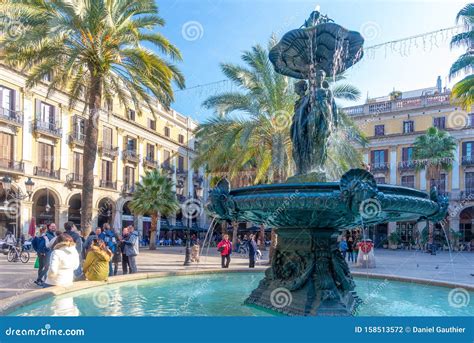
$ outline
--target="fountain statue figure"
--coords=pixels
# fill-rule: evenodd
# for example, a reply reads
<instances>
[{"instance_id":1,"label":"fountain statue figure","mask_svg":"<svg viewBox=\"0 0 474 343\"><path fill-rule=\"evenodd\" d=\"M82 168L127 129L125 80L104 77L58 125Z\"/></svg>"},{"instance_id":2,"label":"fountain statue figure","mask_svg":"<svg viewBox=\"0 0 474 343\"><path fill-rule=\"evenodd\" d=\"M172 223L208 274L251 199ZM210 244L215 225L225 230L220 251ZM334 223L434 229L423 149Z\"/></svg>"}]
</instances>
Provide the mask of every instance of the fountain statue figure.
<instances>
[{"instance_id":1,"label":"fountain statue figure","mask_svg":"<svg viewBox=\"0 0 474 343\"><path fill-rule=\"evenodd\" d=\"M312 94L306 94L307 85L306 81L300 81L295 84L295 88L296 92L300 98L296 101L293 119L291 126L292 153L296 168L296 175L304 175L315 171L321 173L327 157L327 144L332 128L337 126L338 119L337 112L337 108L331 91L328 84L325 80L326 73L321 69L316 71L315 80L315 88Z\"/></svg>"}]
</instances>

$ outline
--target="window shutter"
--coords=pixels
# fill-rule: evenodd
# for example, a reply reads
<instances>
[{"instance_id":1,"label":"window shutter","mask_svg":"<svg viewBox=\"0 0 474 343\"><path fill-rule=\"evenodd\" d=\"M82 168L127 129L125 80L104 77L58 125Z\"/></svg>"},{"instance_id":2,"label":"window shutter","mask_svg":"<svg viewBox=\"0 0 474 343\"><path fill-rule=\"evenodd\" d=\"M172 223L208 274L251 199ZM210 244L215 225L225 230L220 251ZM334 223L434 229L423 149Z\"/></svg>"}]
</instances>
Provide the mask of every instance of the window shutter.
<instances>
[{"instance_id":1,"label":"window shutter","mask_svg":"<svg viewBox=\"0 0 474 343\"><path fill-rule=\"evenodd\" d=\"M467 147L467 142L463 142L462 145L462 156L465 157L466 157Z\"/></svg>"},{"instance_id":2,"label":"window shutter","mask_svg":"<svg viewBox=\"0 0 474 343\"><path fill-rule=\"evenodd\" d=\"M372 164L375 162L375 151L371 151L371 156L370 160Z\"/></svg>"},{"instance_id":3,"label":"window shutter","mask_svg":"<svg viewBox=\"0 0 474 343\"><path fill-rule=\"evenodd\" d=\"M37 99L35 99L35 115L34 113L35 119L39 119L41 118L40 114L41 108L41 101L40 101Z\"/></svg>"},{"instance_id":4,"label":"window shutter","mask_svg":"<svg viewBox=\"0 0 474 343\"><path fill-rule=\"evenodd\" d=\"M54 125L56 121L55 120L55 108L54 106L50 106L49 109L49 123Z\"/></svg>"},{"instance_id":5,"label":"window shutter","mask_svg":"<svg viewBox=\"0 0 474 343\"><path fill-rule=\"evenodd\" d=\"M384 163L387 163L388 161L388 150L384 150Z\"/></svg>"},{"instance_id":6,"label":"window shutter","mask_svg":"<svg viewBox=\"0 0 474 343\"><path fill-rule=\"evenodd\" d=\"M20 111L20 93L17 91L11 91L13 92L13 96L15 105L13 108L16 110L14 111Z\"/></svg>"}]
</instances>

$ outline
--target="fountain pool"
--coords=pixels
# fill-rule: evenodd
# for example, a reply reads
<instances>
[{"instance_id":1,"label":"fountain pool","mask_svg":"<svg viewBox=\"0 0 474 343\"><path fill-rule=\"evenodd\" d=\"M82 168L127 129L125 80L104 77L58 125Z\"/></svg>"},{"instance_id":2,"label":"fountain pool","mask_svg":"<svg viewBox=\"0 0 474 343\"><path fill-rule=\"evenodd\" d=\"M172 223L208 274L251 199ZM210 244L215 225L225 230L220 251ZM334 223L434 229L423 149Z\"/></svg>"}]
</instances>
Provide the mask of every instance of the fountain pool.
<instances>
[{"instance_id":1,"label":"fountain pool","mask_svg":"<svg viewBox=\"0 0 474 343\"><path fill-rule=\"evenodd\" d=\"M13 316L215 316L272 316L281 314L272 311L245 305L244 302L253 289L257 287L264 274L259 272L247 273L205 274L189 276L175 276L107 285L53 297L34 303L9 314ZM357 309L355 316L474 316L474 306L468 302L466 306L461 307L449 288L432 286L420 284L368 278L364 277L354 277L357 293L363 302ZM474 299L474 291L456 295ZM283 294L280 298L275 298L278 307L286 300Z\"/></svg>"}]
</instances>

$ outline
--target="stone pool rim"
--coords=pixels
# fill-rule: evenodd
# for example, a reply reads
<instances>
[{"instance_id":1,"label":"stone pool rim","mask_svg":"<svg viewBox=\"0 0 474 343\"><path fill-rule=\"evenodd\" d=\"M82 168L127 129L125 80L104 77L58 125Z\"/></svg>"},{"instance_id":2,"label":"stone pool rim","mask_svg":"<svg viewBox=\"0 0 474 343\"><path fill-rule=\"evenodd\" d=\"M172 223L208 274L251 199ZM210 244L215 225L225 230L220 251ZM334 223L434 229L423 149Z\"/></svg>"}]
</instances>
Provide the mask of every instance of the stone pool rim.
<instances>
[{"instance_id":1,"label":"stone pool rim","mask_svg":"<svg viewBox=\"0 0 474 343\"><path fill-rule=\"evenodd\" d=\"M66 287L55 286L42 289L38 289L9 297L0 300L0 316L5 316L15 311L39 301L52 297L112 284L161 278L175 276L185 276L209 274L230 273L264 273L263 269L237 269L233 270L217 268L215 269L191 270L152 272L143 272L116 276L105 282L97 281L80 281L76 282L70 287ZM463 288L468 291L474 291L474 285L438 280L434 280L401 276L396 276L387 274L369 273L358 271L352 271L351 274L358 277L368 277L372 279L377 279L403 282L448 288Z\"/></svg>"}]
</instances>

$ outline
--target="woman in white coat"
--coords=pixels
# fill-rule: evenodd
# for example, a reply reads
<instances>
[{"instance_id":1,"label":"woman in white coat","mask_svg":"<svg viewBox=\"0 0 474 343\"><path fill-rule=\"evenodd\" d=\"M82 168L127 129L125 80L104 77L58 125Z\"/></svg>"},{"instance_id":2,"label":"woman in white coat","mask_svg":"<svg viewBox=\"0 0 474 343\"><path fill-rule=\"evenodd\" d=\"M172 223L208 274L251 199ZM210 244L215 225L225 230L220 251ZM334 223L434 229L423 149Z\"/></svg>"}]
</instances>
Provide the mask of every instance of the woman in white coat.
<instances>
[{"instance_id":1,"label":"woman in white coat","mask_svg":"<svg viewBox=\"0 0 474 343\"><path fill-rule=\"evenodd\" d=\"M55 241L51 258L45 286L58 286L67 287L73 285L74 271L79 267L79 257L74 240L67 234L63 233L57 237L56 241Z\"/></svg>"}]
</instances>

